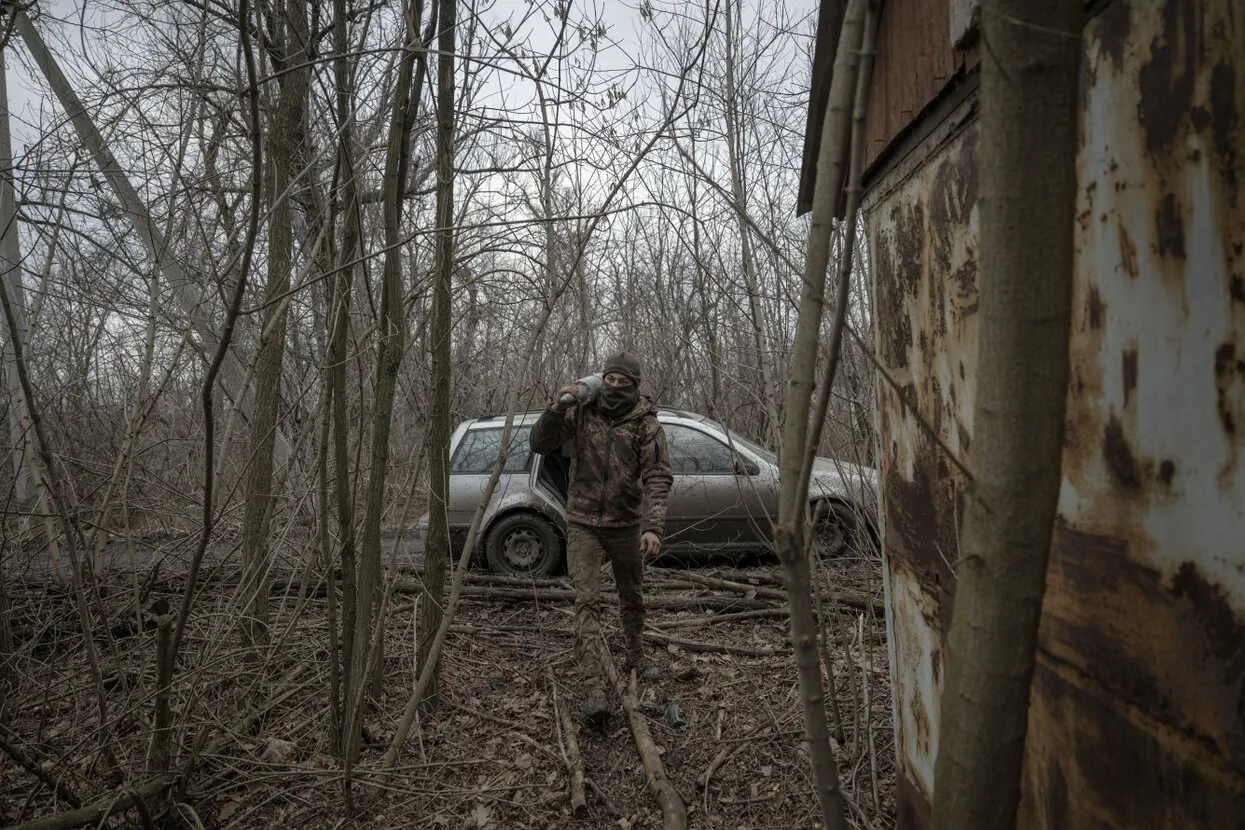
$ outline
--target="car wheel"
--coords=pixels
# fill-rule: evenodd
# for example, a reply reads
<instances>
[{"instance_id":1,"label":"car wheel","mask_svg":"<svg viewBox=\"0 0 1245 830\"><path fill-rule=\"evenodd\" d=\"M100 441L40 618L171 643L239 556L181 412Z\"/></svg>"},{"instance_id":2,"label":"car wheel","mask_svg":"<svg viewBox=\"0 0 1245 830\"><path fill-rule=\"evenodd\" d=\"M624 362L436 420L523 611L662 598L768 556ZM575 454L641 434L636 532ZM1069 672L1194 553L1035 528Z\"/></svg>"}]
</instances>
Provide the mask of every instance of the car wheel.
<instances>
[{"instance_id":1,"label":"car wheel","mask_svg":"<svg viewBox=\"0 0 1245 830\"><path fill-rule=\"evenodd\" d=\"M549 521L534 513L515 513L506 516L496 522L488 532L485 548L488 567L494 573L515 576L547 577L557 573L563 563L563 542L555 527Z\"/></svg>"},{"instance_id":2,"label":"car wheel","mask_svg":"<svg viewBox=\"0 0 1245 830\"><path fill-rule=\"evenodd\" d=\"M856 515L850 506L836 502L820 502L812 506L816 520L813 533L813 550L820 558L832 558L839 557L849 552L855 545L858 525Z\"/></svg>"}]
</instances>

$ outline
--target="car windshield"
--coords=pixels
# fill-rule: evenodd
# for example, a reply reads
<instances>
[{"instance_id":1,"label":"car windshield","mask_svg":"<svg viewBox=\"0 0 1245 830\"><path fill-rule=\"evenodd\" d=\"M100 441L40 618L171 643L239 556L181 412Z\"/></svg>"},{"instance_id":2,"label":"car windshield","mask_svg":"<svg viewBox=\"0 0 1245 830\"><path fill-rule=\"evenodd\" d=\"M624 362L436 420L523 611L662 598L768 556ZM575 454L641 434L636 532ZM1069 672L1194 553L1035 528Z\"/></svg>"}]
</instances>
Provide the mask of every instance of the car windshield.
<instances>
[{"instance_id":1,"label":"car windshield","mask_svg":"<svg viewBox=\"0 0 1245 830\"><path fill-rule=\"evenodd\" d=\"M747 450L770 464L777 465L778 461L776 454L745 438L737 433L728 430L721 424L709 418L704 418L703 423L718 430L724 435L729 436L729 441Z\"/></svg>"}]
</instances>

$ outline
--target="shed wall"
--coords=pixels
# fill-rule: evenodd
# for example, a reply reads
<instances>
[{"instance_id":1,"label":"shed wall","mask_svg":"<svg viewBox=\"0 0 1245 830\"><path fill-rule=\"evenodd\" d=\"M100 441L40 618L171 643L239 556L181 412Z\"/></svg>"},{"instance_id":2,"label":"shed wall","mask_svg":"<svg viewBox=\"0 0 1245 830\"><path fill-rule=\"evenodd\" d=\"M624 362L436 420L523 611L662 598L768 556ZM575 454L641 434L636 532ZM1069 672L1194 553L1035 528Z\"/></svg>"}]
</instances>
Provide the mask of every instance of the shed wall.
<instances>
[{"instance_id":1,"label":"shed wall","mask_svg":"<svg viewBox=\"0 0 1245 830\"><path fill-rule=\"evenodd\" d=\"M1239 0L1174 0L1137 4L1115 0L1088 21L1085 29L1070 390L1063 482L1035 675L1020 826L1027 828L1245 828L1245 466L1245 206L1239 191L1245 176L1245 49L1245 8ZM943 638L951 595L962 482L948 453L970 467L976 331L976 102L957 109L912 155L873 187L866 207L874 273L876 351L892 382L879 382L883 537L892 643L901 827L926 827L938 733Z\"/></svg>"}]
</instances>

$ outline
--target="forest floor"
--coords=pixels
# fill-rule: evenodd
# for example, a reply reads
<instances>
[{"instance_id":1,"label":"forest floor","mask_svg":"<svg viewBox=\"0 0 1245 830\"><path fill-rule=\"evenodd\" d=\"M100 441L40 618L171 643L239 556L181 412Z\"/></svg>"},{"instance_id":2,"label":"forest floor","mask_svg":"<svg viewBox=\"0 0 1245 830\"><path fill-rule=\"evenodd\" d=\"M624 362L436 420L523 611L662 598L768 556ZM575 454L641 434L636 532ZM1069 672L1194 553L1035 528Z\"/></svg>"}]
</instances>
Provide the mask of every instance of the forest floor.
<instances>
[{"instance_id":1,"label":"forest floor","mask_svg":"<svg viewBox=\"0 0 1245 830\"><path fill-rule=\"evenodd\" d=\"M348 828L660 828L662 813L650 791L627 717L619 707L604 730L582 726L571 637L572 607L566 578L518 586L474 571L443 651L437 705L417 720L395 774L378 786L366 781L390 741L413 685L417 610L407 565L388 604L382 694L365 710L363 751L347 807L341 767L330 752L328 604L324 598L279 588L271 597L271 644L259 659L241 648L236 632L237 580L222 566L202 589L182 649L172 704L172 743L181 780L173 793L184 826ZM685 802L692 828L809 828L821 826L805 745L801 699L789 646L780 567L764 561L650 569L646 576L650 647L665 675L658 683L638 686L639 704L669 779ZM111 570L91 616L111 620L95 634L109 727L101 742L99 701L71 594L45 578L7 576L18 682L0 724L0 826L18 825L72 809L72 799L89 806L146 783L154 704L156 635L153 614L178 605L182 585L174 567L155 569L149 557L139 571ZM894 756L890 687L878 561L862 557L823 562L821 588L823 652L831 658L845 731L835 750L852 826L880 829L894 825ZM557 715L562 708L572 717L587 782L586 812L573 817L569 791L568 741ZM147 826L139 811L118 803L105 826ZM605 624L612 653L621 654L616 604L609 604ZM155 812L168 803L161 794L144 806Z\"/></svg>"}]
</instances>

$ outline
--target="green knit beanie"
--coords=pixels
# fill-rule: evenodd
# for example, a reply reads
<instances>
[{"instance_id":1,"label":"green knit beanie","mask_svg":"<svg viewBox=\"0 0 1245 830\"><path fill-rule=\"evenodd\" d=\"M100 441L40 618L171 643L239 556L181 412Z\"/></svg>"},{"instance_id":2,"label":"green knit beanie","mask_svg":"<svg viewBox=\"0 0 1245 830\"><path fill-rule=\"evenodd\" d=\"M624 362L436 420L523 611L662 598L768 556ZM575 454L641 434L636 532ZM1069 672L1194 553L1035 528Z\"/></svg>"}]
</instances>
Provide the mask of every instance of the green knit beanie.
<instances>
[{"instance_id":1,"label":"green knit beanie","mask_svg":"<svg viewBox=\"0 0 1245 830\"><path fill-rule=\"evenodd\" d=\"M640 360L626 351L621 351L607 357L602 368L602 375L615 372L625 375L633 380L636 384L640 383L642 375Z\"/></svg>"}]
</instances>

